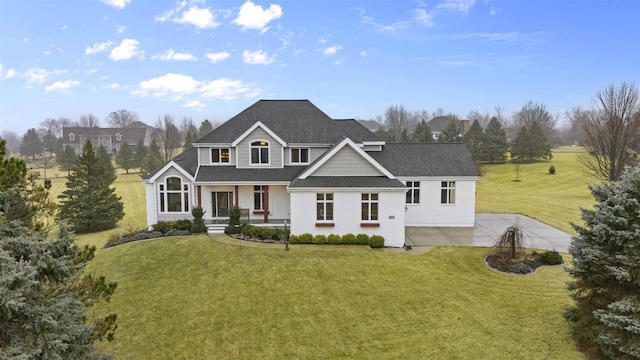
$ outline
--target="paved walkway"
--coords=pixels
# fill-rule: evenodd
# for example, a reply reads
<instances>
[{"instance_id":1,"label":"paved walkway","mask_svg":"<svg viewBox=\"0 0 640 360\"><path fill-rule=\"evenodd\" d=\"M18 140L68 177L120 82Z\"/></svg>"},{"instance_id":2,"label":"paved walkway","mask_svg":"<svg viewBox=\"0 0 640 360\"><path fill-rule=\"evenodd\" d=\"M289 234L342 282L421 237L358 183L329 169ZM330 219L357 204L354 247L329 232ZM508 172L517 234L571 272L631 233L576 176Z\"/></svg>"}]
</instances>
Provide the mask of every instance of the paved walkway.
<instances>
[{"instance_id":1,"label":"paved walkway","mask_svg":"<svg viewBox=\"0 0 640 360\"><path fill-rule=\"evenodd\" d=\"M453 246L472 246L491 247L507 227L514 225L517 216L520 225L533 243L533 247L545 250L554 250L567 254L572 235L559 230L541 222L519 214L476 214L475 226L471 228L441 228L407 227L405 231L405 243L413 247L416 252L425 252L431 247L440 245Z\"/></svg>"}]
</instances>

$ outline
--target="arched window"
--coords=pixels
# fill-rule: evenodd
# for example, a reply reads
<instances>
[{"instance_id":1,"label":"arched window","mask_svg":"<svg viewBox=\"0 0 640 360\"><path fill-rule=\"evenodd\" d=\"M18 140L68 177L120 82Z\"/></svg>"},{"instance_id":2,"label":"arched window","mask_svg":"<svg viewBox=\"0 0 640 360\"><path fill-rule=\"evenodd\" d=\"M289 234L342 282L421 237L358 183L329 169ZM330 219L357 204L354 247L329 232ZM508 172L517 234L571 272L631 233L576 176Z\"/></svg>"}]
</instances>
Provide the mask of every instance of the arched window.
<instances>
[{"instance_id":1,"label":"arched window","mask_svg":"<svg viewBox=\"0 0 640 360\"><path fill-rule=\"evenodd\" d=\"M178 177L167 177L164 182L159 184L160 212L189 212L189 188L188 184L182 182L182 179Z\"/></svg>"},{"instance_id":2,"label":"arched window","mask_svg":"<svg viewBox=\"0 0 640 360\"><path fill-rule=\"evenodd\" d=\"M251 164L269 164L269 143L265 141L255 141L250 144L251 158Z\"/></svg>"},{"instance_id":3,"label":"arched window","mask_svg":"<svg viewBox=\"0 0 640 360\"><path fill-rule=\"evenodd\" d=\"M72 133L70 133L69 136L69 140L71 141L75 141L75 135Z\"/></svg>"}]
</instances>

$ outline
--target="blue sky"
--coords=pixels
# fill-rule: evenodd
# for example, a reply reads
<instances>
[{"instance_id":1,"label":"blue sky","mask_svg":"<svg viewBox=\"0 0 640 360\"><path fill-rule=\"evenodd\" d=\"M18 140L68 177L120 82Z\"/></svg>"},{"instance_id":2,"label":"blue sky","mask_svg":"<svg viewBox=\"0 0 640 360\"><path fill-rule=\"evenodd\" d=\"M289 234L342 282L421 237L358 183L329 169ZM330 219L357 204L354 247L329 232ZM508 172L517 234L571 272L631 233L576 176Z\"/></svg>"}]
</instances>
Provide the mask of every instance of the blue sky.
<instances>
[{"instance_id":1,"label":"blue sky","mask_svg":"<svg viewBox=\"0 0 640 360\"><path fill-rule=\"evenodd\" d=\"M82 114L93 113L106 125L105 116L117 109L135 110L148 125L164 114L172 114L178 120L189 115L198 123L205 119L223 122L259 99L309 99L332 117L370 119L382 114L389 105L400 104L411 110L443 110L464 116L471 110L493 113L493 108L500 105L508 116L530 100L543 103L551 113L559 115L575 106L588 106L599 88L624 81L640 83L640 1L517 1L467 0L418 1L153 1L149 0L23 1L2 0L0 6L0 129L24 133L28 128L37 127L44 119L64 116L77 120Z\"/></svg>"}]
</instances>

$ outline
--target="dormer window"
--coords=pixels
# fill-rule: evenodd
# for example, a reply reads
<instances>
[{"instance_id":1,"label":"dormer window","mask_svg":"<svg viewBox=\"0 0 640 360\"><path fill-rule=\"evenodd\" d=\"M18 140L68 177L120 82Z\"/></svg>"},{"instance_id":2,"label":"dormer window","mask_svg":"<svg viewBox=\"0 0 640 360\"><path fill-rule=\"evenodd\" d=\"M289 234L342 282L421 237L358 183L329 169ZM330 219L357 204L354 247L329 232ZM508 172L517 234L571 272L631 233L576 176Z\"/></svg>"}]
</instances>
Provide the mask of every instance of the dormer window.
<instances>
[{"instance_id":1,"label":"dormer window","mask_svg":"<svg viewBox=\"0 0 640 360\"><path fill-rule=\"evenodd\" d=\"M69 136L69 140L71 141L75 141L75 135L72 133L70 133Z\"/></svg>"},{"instance_id":2,"label":"dormer window","mask_svg":"<svg viewBox=\"0 0 640 360\"><path fill-rule=\"evenodd\" d=\"M121 141L122 135L119 133L118 133L114 136L116 137L116 141Z\"/></svg>"},{"instance_id":3,"label":"dormer window","mask_svg":"<svg viewBox=\"0 0 640 360\"><path fill-rule=\"evenodd\" d=\"M290 158L290 162L293 164L308 164L309 162L309 149L307 148L292 148L290 153L291 157Z\"/></svg>"},{"instance_id":4,"label":"dormer window","mask_svg":"<svg viewBox=\"0 0 640 360\"><path fill-rule=\"evenodd\" d=\"M213 148L215 149L211 149L211 162L214 163L229 163L229 149L227 148Z\"/></svg>"},{"instance_id":5,"label":"dormer window","mask_svg":"<svg viewBox=\"0 0 640 360\"><path fill-rule=\"evenodd\" d=\"M256 141L251 143L250 147L251 157L251 164L269 164L269 143L265 141Z\"/></svg>"}]
</instances>

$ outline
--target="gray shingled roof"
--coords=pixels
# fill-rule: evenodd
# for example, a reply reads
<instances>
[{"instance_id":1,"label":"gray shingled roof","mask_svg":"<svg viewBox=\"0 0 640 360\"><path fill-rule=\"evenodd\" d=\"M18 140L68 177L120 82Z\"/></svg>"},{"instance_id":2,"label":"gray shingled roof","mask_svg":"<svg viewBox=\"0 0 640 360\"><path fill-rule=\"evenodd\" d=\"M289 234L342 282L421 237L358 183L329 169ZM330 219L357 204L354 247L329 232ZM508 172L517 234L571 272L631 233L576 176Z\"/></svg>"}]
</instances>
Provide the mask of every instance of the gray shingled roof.
<instances>
[{"instance_id":1,"label":"gray shingled roof","mask_svg":"<svg viewBox=\"0 0 640 360\"><path fill-rule=\"evenodd\" d=\"M381 152L369 152L368 154L394 175L403 177L408 176L478 176L473 162L465 144L461 143L387 143Z\"/></svg>"},{"instance_id":2,"label":"gray shingled roof","mask_svg":"<svg viewBox=\"0 0 640 360\"><path fill-rule=\"evenodd\" d=\"M405 188L405 184L396 179L390 179L384 176L351 176L347 177L325 176L311 176L305 179L297 179L291 182L289 187L294 188L312 188L316 187L343 188L361 187L364 188Z\"/></svg>"},{"instance_id":3,"label":"gray shingled roof","mask_svg":"<svg viewBox=\"0 0 640 360\"><path fill-rule=\"evenodd\" d=\"M368 129L361 123L354 119L335 119L334 121L340 125L340 126L348 135L354 142L381 141L381 139Z\"/></svg>"},{"instance_id":4,"label":"gray shingled roof","mask_svg":"<svg viewBox=\"0 0 640 360\"><path fill-rule=\"evenodd\" d=\"M96 127L92 128L84 127L63 127L63 136L62 136L64 144L79 144L80 140L79 136L112 136L112 142L116 144L126 142L130 144L137 144L140 139L144 140L147 129L146 128L100 128ZM69 140L69 134L73 133L76 137L74 141ZM115 136L115 135L119 133L123 136L119 142Z\"/></svg>"},{"instance_id":5,"label":"gray shingled roof","mask_svg":"<svg viewBox=\"0 0 640 360\"><path fill-rule=\"evenodd\" d=\"M198 152L197 148L192 147L175 157L172 161L176 163L176 164L192 176L196 176L195 175L197 169L198 161ZM160 168L155 169L142 179L148 179L152 177L166 165L166 163L159 167Z\"/></svg>"},{"instance_id":6,"label":"gray shingled roof","mask_svg":"<svg viewBox=\"0 0 640 360\"><path fill-rule=\"evenodd\" d=\"M286 166L282 168L249 169L245 168L238 169L232 166L201 166L197 176L196 181L203 182L252 181L252 182L267 181L291 181L307 167L305 166Z\"/></svg>"},{"instance_id":7,"label":"gray shingled roof","mask_svg":"<svg viewBox=\"0 0 640 360\"><path fill-rule=\"evenodd\" d=\"M340 126L308 100L260 100L198 140L197 143L229 143L235 140L258 121L260 121L287 143L323 143L327 144L339 142L346 134Z\"/></svg>"},{"instance_id":8,"label":"gray shingled roof","mask_svg":"<svg viewBox=\"0 0 640 360\"><path fill-rule=\"evenodd\" d=\"M442 131L449 123L453 121L457 123L459 126L459 120L451 118L447 116L437 116L427 122L427 124L432 131Z\"/></svg>"}]
</instances>

